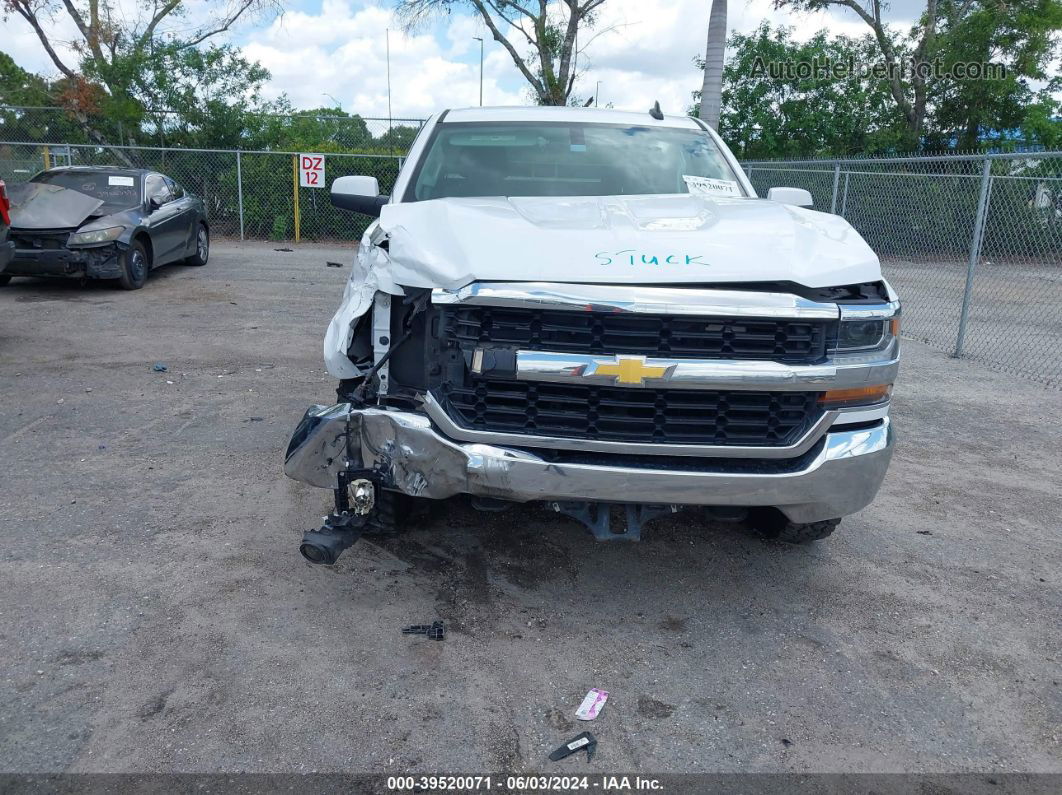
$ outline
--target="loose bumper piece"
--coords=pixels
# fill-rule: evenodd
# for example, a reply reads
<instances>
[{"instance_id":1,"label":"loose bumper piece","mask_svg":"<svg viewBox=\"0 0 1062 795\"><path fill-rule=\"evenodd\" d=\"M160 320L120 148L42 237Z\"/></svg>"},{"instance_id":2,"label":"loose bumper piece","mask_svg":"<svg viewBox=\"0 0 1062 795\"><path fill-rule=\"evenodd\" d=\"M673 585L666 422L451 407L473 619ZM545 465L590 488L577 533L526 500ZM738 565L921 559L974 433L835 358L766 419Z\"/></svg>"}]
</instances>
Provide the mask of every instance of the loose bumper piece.
<instances>
[{"instance_id":1,"label":"loose bumper piece","mask_svg":"<svg viewBox=\"0 0 1062 795\"><path fill-rule=\"evenodd\" d=\"M549 461L526 450L479 443L457 443L436 431L427 415L376 408L353 409L348 402L331 406L312 406L294 432L286 455L285 472L289 477L322 488L334 488L340 472L372 471L382 486L416 497L442 499L462 494L521 502L543 500L755 507L776 506L793 522L814 522L854 513L870 503L878 491L892 454L893 434L887 417L866 428L830 430L815 447L788 466L765 465L762 472L748 466L730 468L718 459L685 459L677 466L672 459L639 458L634 464L629 459L601 457L599 462Z\"/></svg>"}]
</instances>

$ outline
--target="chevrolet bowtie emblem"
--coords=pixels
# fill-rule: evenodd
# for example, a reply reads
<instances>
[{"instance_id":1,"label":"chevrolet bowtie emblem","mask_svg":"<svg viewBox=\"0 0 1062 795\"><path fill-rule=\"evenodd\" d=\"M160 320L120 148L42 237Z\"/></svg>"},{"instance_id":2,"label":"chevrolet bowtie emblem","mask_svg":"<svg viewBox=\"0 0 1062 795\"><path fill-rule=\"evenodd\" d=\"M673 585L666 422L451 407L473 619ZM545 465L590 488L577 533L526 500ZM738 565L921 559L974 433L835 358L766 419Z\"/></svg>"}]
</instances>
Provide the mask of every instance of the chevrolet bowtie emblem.
<instances>
[{"instance_id":1,"label":"chevrolet bowtie emblem","mask_svg":"<svg viewBox=\"0 0 1062 795\"><path fill-rule=\"evenodd\" d=\"M588 376L611 376L615 378L615 383L627 385L642 385L646 379L663 378L668 376L672 366L648 364L644 356L616 356L609 360L595 360L591 366L584 374Z\"/></svg>"}]
</instances>

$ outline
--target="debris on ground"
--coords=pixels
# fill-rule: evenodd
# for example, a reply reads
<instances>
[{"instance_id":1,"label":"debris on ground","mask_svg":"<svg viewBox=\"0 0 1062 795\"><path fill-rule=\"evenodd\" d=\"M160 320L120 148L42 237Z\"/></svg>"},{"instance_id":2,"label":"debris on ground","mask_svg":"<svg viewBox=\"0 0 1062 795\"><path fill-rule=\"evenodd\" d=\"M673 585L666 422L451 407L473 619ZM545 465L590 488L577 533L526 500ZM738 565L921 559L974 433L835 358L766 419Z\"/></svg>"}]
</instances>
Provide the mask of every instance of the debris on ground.
<instances>
[{"instance_id":1,"label":"debris on ground","mask_svg":"<svg viewBox=\"0 0 1062 795\"><path fill-rule=\"evenodd\" d=\"M604 705L608 697L608 692L597 688L591 688L576 711L576 717L580 720L589 721L597 717Z\"/></svg>"},{"instance_id":2,"label":"debris on ground","mask_svg":"<svg viewBox=\"0 0 1062 795\"><path fill-rule=\"evenodd\" d=\"M932 535L932 532L928 530L920 530L915 532L917 532L917 534L926 535Z\"/></svg>"},{"instance_id":3,"label":"debris on ground","mask_svg":"<svg viewBox=\"0 0 1062 795\"><path fill-rule=\"evenodd\" d=\"M402 634L421 634L426 635L429 639L441 641L445 636L445 627L443 621L435 621L429 625L410 625L402 629Z\"/></svg>"},{"instance_id":4,"label":"debris on ground","mask_svg":"<svg viewBox=\"0 0 1062 795\"><path fill-rule=\"evenodd\" d=\"M593 755L596 749L597 742L595 737L589 732L583 732L570 740L549 754L550 761L558 761L578 752L585 749L587 754L587 762L591 761Z\"/></svg>"},{"instance_id":5,"label":"debris on ground","mask_svg":"<svg viewBox=\"0 0 1062 795\"><path fill-rule=\"evenodd\" d=\"M290 248L274 248L274 251L281 252L291 252L294 250Z\"/></svg>"},{"instance_id":6,"label":"debris on ground","mask_svg":"<svg viewBox=\"0 0 1062 795\"><path fill-rule=\"evenodd\" d=\"M153 366L153 371L158 372L165 372L168 370L168 366L161 362L156 362Z\"/></svg>"},{"instance_id":7,"label":"debris on ground","mask_svg":"<svg viewBox=\"0 0 1062 795\"><path fill-rule=\"evenodd\" d=\"M326 261L326 267L339 268L343 267L343 263L331 261Z\"/></svg>"}]
</instances>

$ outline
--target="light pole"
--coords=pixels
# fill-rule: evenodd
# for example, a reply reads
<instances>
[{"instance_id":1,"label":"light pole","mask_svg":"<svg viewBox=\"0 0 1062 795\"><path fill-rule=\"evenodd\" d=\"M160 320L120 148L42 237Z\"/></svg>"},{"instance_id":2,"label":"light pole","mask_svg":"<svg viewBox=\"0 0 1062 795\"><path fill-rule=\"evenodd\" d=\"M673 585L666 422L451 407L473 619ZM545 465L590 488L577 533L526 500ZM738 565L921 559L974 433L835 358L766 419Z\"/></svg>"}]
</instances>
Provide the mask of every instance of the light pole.
<instances>
[{"instance_id":1,"label":"light pole","mask_svg":"<svg viewBox=\"0 0 1062 795\"><path fill-rule=\"evenodd\" d=\"M596 84L594 100L594 106L598 108L598 101L600 89L601 81L597 81Z\"/></svg>"},{"instance_id":2,"label":"light pole","mask_svg":"<svg viewBox=\"0 0 1062 795\"><path fill-rule=\"evenodd\" d=\"M480 71L479 94L479 105L483 107L483 64L484 42L482 37L471 37L480 42Z\"/></svg>"},{"instance_id":3,"label":"light pole","mask_svg":"<svg viewBox=\"0 0 1062 795\"><path fill-rule=\"evenodd\" d=\"M333 96L326 92L322 92L322 96L326 96L336 103L336 108L341 111L341 102Z\"/></svg>"}]
</instances>

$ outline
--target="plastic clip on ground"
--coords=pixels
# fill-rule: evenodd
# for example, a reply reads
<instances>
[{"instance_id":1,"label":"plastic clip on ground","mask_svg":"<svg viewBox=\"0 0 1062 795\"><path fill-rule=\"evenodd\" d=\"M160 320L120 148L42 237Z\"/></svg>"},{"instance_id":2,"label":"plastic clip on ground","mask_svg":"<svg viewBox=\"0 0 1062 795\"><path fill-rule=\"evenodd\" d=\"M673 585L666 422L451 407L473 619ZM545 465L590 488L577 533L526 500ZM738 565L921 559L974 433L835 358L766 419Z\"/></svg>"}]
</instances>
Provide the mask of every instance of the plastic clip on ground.
<instances>
[{"instance_id":1,"label":"plastic clip on ground","mask_svg":"<svg viewBox=\"0 0 1062 795\"><path fill-rule=\"evenodd\" d=\"M436 621L429 625L413 625L402 628L402 634L421 634L426 635L429 639L441 641L445 636L445 627L442 621Z\"/></svg>"},{"instance_id":2,"label":"plastic clip on ground","mask_svg":"<svg viewBox=\"0 0 1062 795\"><path fill-rule=\"evenodd\" d=\"M558 761L578 752L585 749L587 754L587 762L591 761L593 755L597 744L596 738L589 732L583 732L554 751L549 756L550 761Z\"/></svg>"}]
</instances>

